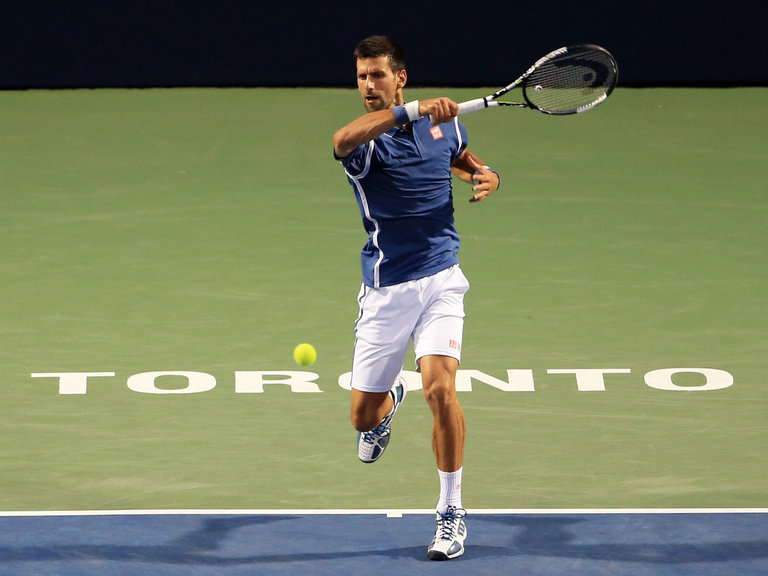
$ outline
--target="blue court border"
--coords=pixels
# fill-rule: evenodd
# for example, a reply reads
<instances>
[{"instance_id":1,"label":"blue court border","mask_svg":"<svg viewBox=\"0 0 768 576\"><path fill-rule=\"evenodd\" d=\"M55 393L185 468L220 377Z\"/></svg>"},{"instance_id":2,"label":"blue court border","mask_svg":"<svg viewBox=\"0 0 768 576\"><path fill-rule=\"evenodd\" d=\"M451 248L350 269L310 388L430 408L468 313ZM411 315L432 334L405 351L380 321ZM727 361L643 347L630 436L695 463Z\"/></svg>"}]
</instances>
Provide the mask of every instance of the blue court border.
<instances>
[{"instance_id":1,"label":"blue court border","mask_svg":"<svg viewBox=\"0 0 768 576\"><path fill-rule=\"evenodd\" d=\"M665 510L469 510L467 554L449 562L429 562L425 551L434 527L434 512L427 510L236 510L0 512L0 576L26 574L68 576L123 575L183 576L298 575L333 575L489 574L564 575L713 576L717 575L762 576L768 573L768 509L671 509Z\"/></svg>"}]
</instances>

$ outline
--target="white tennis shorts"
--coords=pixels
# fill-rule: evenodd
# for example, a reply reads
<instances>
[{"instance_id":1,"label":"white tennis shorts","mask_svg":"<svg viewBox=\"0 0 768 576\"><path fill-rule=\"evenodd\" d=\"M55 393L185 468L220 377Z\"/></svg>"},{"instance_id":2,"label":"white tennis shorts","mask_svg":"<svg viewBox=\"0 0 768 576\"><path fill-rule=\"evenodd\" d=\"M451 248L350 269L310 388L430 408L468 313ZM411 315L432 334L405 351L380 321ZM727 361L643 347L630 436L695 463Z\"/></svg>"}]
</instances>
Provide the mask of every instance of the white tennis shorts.
<instances>
[{"instance_id":1,"label":"white tennis shorts","mask_svg":"<svg viewBox=\"0 0 768 576\"><path fill-rule=\"evenodd\" d=\"M432 276L382 288L373 288L363 284L358 297L360 310L355 329L355 343L351 382L352 388L368 392L384 392L390 390L403 367L406 354L412 339L417 362L426 355L441 355L461 359L464 311L463 299L470 286L459 266L455 265Z\"/></svg>"}]
</instances>

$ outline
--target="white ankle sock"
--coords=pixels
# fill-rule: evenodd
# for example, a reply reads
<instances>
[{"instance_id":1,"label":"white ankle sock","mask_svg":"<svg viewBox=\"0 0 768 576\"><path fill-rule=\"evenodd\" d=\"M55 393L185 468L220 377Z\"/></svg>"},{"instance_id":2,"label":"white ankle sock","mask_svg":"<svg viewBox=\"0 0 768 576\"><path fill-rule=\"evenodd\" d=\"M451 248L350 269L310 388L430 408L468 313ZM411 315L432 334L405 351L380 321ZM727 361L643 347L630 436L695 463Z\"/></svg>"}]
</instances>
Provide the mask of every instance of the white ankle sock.
<instances>
[{"instance_id":1,"label":"white ankle sock","mask_svg":"<svg viewBox=\"0 0 768 576\"><path fill-rule=\"evenodd\" d=\"M454 472L445 472L438 470L440 481L440 497L436 509L438 513L445 513L450 505L457 508L462 508L461 492L462 476L463 467Z\"/></svg>"}]
</instances>

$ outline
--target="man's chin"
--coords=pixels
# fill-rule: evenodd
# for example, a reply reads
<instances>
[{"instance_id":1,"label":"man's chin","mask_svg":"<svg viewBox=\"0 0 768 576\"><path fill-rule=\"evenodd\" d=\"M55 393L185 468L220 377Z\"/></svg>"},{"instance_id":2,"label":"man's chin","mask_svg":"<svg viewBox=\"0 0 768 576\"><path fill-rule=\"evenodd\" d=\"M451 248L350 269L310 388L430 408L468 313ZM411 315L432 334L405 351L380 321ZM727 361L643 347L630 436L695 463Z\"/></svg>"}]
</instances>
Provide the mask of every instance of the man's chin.
<instances>
[{"instance_id":1,"label":"man's chin","mask_svg":"<svg viewBox=\"0 0 768 576\"><path fill-rule=\"evenodd\" d=\"M367 112L372 112L381 110L386 109L382 101L378 99L374 100L364 100L364 105Z\"/></svg>"}]
</instances>

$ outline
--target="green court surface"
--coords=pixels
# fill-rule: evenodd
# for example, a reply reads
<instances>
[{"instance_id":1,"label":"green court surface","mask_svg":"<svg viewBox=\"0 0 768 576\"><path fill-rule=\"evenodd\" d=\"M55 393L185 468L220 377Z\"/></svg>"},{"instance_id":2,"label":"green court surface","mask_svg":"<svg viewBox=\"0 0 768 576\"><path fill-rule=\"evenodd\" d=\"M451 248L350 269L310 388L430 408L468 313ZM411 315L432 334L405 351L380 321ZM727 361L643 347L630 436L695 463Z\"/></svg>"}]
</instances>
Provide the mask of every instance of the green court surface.
<instances>
[{"instance_id":1,"label":"green court surface","mask_svg":"<svg viewBox=\"0 0 768 576\"><path fill-rule=\"evenodd\" d=\"M358 463L342 377L350 368L363 229L350 186L332 155L331 134L363 110L356 91L337 89L186 89L0 92L0 395L0 510L140 509L431 508L439 490L429 438L432 419L422 397L414 390L397 416L388 453L373 467ZM768 506L768 467L765 460L768 310L768 139L768 89L618 89L604 105L585 115L554 118L523 110L488 110L465 116L472 149L502 174L502 188L486 202L469 205L466 185L456 184L456 221L462 237L462 265L470 281L462 370L473 371L472 390L459 394L468 420L463 499L468 508L755 508ZM314 372L317 393L298 392L283 383L266 384L261 394L243 385L263 372ZM483 95L488 89L407 89L409 98L448 95L458 100ZM317 346L319 361L307 369L293 364L291 349L304 340ZM68 388L48 374L104 373ZM502 390L516 377L534 381L534 391ZM190 378L151 372L194 372Z\"/></svg>"}]
</instances>

